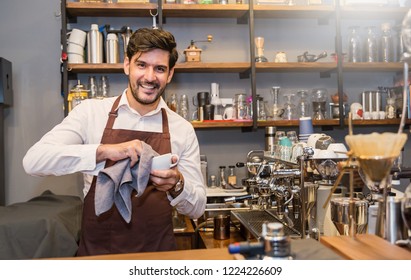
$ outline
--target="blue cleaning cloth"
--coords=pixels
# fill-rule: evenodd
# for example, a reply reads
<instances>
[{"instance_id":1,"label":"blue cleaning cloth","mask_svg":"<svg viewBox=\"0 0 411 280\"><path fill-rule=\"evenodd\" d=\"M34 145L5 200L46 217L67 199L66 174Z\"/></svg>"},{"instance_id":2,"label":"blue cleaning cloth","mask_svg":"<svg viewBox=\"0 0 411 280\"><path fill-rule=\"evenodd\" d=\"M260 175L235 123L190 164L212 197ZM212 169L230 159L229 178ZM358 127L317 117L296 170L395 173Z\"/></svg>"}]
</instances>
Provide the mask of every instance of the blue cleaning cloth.
<instances>
[{"instance_id":1,"label":"blue cleaning cloth","mask_svg":"<svg viewBox=\"0 0 411 280\"><path fill-rule=\"evenodd\" d=\"M97 176L95 196L95 212L97 216L109 210L114 204L125 221L129 223L131 219L132 208L131 199L131 194L133 190L137 191L137 197L141 196L144 192L147 186L151 169L151 162L153 157L159 155L151 146L143 142L142 143L142 152L139 161L132 167L130 167L130 158L119 161L112 166L102 169Z\"/></svg>"}]
</instances>

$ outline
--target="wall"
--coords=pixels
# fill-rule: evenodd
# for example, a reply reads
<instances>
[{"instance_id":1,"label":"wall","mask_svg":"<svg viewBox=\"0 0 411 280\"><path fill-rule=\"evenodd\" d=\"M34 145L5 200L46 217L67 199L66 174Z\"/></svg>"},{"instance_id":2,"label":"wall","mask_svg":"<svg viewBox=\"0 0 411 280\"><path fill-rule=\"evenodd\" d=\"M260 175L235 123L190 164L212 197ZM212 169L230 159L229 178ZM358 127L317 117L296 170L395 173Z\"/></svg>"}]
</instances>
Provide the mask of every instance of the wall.
<instances>
[{"instance_id":1,"label":"wall","mask_svg":"<svg viewBox=\"0 0 411 280\"><path fill-rule=\"evenodd\" d=\"M40 139L42 135L63 119L63 110L60 79L60 1L54 0L20 1L4 0L0 2L0 56L13 62L14 106L5 111L6 177L6 204L25 201L39 194L45 189L49 189L56 193L81 195L81 175L72 175L57 177L35 178L25 174L21 162L28 148ZM204 61L248 61L248 27L244 25L237 25L235 19L168 19L165 28L175 33L182 60L184 48L188 46L191 39L204 40L209 33L214 36L213 44L201 43ZM256 24L256 35L266 37L266 56L271 62L276 52L282 50L287 52L290 61L296 61L296 56L306 50L316 54L325 50L329 53L333 52L332 40L322 38L333 38L334 26L332 20L328 26L319 26L315 20L258 20ZM208 156L210 168L209 174L216 174L219 165L229 165L240 161L244 162L249 151L264 148L264 128L254 132L243 132L239 129L219 130L197 130L202 153ZM178 74L167 91L194 96L196 92L210 89L210 83L215 82L220 84L222 97L230 97L239 92L249 93L250 84L248 79L240 80L237 74ZM258 74L257 91L267 100L271 86L282 85L284 92L294 91L299 88L327 87L330 93L336 92L336 75L332 74L329 79L321 79L318 73L296 74ZM375 89L377 85L392 86L392 73L374 74L351 75L353 80L348 91L351 100L357 100L359 93L366 89ZM139 19L131 18L103 18L87 19L79 18L78 23L71 25L88 31L91 23L111 24L115 29L127 24L134 29L144 26L151 26L152 22L150 18ZM125 79L122 74L109 75L112 95L118 95L125 86ZM363 127L355 129L355 133L377 131L396 130L396 127ZM327 132L338 141L342 141L347 133L346 129L335 128ZM87 83L87 75L78 75L83 83ZM409 155L410 140L404 154ZM239 177L243 177L245 172L239 168ZM288 47L286 42L292 42L293 48ZM410 166L409 156L404 161ZM322 130L317 126L316 131Z\"/></svg>"}]
</instances>

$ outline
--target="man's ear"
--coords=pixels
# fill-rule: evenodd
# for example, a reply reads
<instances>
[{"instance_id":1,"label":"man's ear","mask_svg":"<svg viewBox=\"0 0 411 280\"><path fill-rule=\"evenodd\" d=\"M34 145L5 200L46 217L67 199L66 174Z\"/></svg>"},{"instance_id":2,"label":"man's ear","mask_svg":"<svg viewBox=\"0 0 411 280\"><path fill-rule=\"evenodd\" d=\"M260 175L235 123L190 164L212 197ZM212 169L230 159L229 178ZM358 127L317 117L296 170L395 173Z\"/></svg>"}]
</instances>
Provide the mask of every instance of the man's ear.
<instances>
[{"instance_id":1,"label":"man's ear","mask_svg":"<svg viewBox=\"0 0 411 280\"><path fill-rule=\"evenodd\" d=\"M126 57L124 58L123 67L124 72L128 77L129 73L129 66L130 62L128 57Z\"/></svg>"},{"instance_id":2,"label":"man's ear","mask_svg":"<svg viewBox=\"0 0 411 280\"><path fill-rule=\"evenodd\" d=\"M173 69L170 69L168 77L167 84L170 83L174 74L174 71L175 67L171 68Z\"/></svg>"}]
</instances>

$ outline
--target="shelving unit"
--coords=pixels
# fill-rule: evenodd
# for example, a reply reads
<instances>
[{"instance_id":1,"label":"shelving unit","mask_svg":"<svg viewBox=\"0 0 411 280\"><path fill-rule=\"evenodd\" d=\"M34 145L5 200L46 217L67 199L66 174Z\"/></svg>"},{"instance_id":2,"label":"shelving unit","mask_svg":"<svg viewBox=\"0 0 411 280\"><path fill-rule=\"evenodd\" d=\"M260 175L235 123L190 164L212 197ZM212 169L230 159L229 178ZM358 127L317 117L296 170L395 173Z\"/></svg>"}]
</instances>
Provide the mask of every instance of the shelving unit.
<instances>
[{"instance_id":1,"label":"shelving unit","mask_svg":"<svg viewBox=\"0 0 411 280\"><path fill-rule=\"evenodd\" d=\"M320 24L326 24L331 19L344 20L359 19L401 19L408 10L407 8L381 7L343 7L338 8L329 5L297 6L233 4L224 5L214 4L205 5L195 4L190 5L178 4L162 4L158 5L153 3L142 4L138 3L97 3L69 2L62 0L62 34L66 34L67 21L75 21L77 17L150 17L150 10L162 9L159 13L162 17L160 23L168 18L236 18L238 24L249 24L250 39L254 36L254 19L276 18L281 19L317 19ZM402 63L367 63L327 62L301 63L297 62L281 63L268 62L264 63L254 63L254 41L250 40L250 62L192 62L178 63L175 69L176 73L239 73L241 78L250 78L251 92L255 98L255 80L257 73L319 73L324 77L335 72L339 78L343 72L402 72ZM123 73L123 64L68 64L65 60L62 64L62 90L66 99L68 92L68 73L74 74L93 73ZM287 127L298 126L298 120L286 121L257 121L255 117L252 122L193 122L193 126L198 129L209 128L224 128L231 127L252 128L268 126L282 126ZM393 125L398 124L399 120L366 120L362 121L354 121L354 125ZM346 125L346 120L332 119L312 122L316 126L337 126ZM63 52L66 51L66 38L62 35L62 42ZM340 27L337 26L337 34ZM253 108L254 113L257 108Z\"/></svg>"}]
</instances>

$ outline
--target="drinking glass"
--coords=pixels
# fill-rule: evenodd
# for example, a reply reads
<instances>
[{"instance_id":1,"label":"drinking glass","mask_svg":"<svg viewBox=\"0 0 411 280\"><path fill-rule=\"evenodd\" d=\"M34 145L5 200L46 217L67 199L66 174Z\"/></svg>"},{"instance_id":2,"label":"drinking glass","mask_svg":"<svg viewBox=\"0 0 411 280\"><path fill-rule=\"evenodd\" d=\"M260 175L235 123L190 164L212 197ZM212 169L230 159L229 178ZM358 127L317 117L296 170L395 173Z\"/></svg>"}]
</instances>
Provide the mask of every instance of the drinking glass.
<instances>
[{"instance_id":1,"label":"drinking glass","mask_svg":"<svg viewBox=\"0 0 411 280\"><path fill-rule=\"evenodd\" d=\"M273 86L271 90L272 106L272 110L273 118L274 120L278 120L282 118L283 112L284 112L283 107L280 103L279 97L280 95L280 90L281 88L277 86Z\"/></svg>"},{"instance_id":2,"label":"drinking glass","mask_svg":"<svg viewBox=\"0 0 411 280\"><path fill-rule=\"evenodd\" d=\"M298 118L297 116L297 112L295 104L293 102L294 93L287 93L283 95L286 101L284 105L284 110L283 119L288 120L293 120Z\"/></svg>"},{"instance_id":3,"label":"drinking glass","mask_svg":"<svg viewBox=\"0 0 411 280\"><path fill-rule=\"evenodd\" d=\"M311 115L310 108L310 104L308 101L308 91L306 90L301 90L297 92L297 96L298 95L300 99L299 98L298 108L298 112L299 118L304 117L310 117Z\"/></svg>"}]
</instances>

